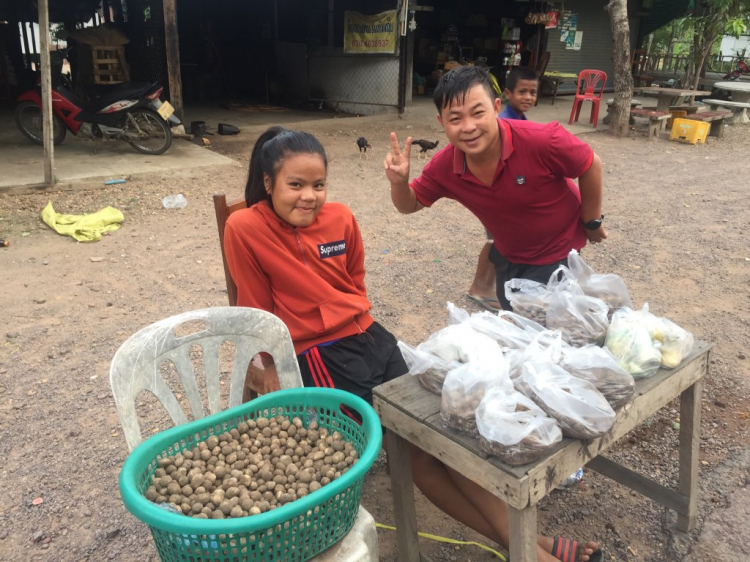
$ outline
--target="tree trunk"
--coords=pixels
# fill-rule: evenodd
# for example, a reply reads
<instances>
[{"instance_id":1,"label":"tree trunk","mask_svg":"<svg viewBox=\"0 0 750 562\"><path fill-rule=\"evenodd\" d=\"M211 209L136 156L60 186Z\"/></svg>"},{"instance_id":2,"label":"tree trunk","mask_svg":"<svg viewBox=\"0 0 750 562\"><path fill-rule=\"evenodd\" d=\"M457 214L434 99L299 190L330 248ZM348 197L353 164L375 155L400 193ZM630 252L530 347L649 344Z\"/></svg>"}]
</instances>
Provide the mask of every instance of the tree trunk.
<instances>
[{"instance_id":1,"label":"tree trunk","mask_svg":"<svg viewBox=\"0 0 750 562\"><path fill-rule=\"evenodd\" d=\"M607 8L609 12L613 36L614 87L615 91L610 124L610 131L617 136L625 136L629 133L630 105L632 97L633 83L630 62L630 36L629 23L627 15L627 0L610 0Z\"/></svg>"}]
</instances>

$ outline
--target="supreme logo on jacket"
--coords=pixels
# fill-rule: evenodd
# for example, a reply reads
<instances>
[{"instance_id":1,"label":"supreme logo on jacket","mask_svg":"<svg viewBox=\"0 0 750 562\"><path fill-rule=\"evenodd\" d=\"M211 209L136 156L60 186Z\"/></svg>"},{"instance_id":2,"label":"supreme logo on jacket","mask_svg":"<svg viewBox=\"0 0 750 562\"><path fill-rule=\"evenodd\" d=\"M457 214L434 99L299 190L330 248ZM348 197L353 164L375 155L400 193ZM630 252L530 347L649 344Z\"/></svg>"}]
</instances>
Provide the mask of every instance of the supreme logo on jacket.
<instances>
[{"instance_id":1,"label":"supreme logo on jacket","mask_svg":"<svg viewBox=\"0 0 750 562\"><path fill-rule=\"evenodd\" d=\"M341 255L346 253L346 244L345 240L339 240L339 241L321 244L318 244L319 256L322 260L328 258Z\"/></svg>"}]
</instances>

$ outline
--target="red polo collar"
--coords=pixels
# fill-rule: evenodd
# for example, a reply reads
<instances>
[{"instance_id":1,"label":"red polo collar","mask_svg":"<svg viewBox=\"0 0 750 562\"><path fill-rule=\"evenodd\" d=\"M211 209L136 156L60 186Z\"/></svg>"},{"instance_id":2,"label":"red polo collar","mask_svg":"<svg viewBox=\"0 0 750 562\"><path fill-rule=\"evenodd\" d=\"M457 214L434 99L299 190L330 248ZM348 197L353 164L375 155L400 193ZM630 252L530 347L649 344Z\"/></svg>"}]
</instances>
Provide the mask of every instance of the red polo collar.
<instances>
[{"instance_id":1,"label":"red polo collar","mask_svg":"<svg viewBox=\"0 0 750 562\"><path fill-rule=\"evenodd\" d=\"M514 148L510 126L502 119L498 118L497 120L501 143L501 156L495 174L495 179L503 167L505 162L510 156L514 152ZM467 172L466 156L464 152L454 146L453 172L460 176Z\"/></svg>"}]
</instances>

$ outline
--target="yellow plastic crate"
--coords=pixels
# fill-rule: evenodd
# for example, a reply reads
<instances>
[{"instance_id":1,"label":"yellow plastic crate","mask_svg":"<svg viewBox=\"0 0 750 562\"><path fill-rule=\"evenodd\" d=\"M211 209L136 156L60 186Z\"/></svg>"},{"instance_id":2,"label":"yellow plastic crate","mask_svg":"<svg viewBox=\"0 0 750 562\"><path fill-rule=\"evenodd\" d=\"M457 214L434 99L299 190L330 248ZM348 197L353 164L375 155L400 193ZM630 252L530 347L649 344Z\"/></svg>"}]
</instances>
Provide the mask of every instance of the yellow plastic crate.
<instances>
[{"instance_id":1,"label":"yellow plastic crate","mask_svg":"<svg viewBox=\"0 0 750 562\"><path fill-rule=\"evenodd\" d=\"M678 118L674 120L670 136L670 140L675 140L680 142L684 142L692 144L705 143L707 137L710 129L709 123L687 119Z\"/></svg>"},{"instance_id":2,"label":"yellow plastic crate","mask_svg":"<svg viewBox=\"0 0 750 562\"><path fill-rule=\"evenodd\" d=\"M687 118L687 110L674 110L670 109L671 117L667 121L667 128L672 129L675 119L682 118Z\"/></svg>"}]
</instances>

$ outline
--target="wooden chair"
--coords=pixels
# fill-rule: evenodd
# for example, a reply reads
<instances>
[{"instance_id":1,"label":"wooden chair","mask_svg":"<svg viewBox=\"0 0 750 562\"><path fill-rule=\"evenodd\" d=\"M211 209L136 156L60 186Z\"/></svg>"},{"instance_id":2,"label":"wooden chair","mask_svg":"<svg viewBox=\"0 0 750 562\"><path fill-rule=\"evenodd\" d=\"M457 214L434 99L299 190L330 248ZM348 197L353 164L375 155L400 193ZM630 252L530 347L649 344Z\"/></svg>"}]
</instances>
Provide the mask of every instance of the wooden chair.
<instances>
[{"instance_id":1,"label":"wooden chair","mask_svg":"<svg viewBox=\"0 0 750 562\"><path fill-rule=\"evenodd\" d=\"M535 102L535 106L537 106L541 92L541 87L545 72L549 62L550 58L550 52L546 51L540 58L535 68L538 78L539 91Z\"/></svg>"},{"instance_id":2,"label":"wooden chair","mask_svg":"<svg viewBox=\"0 0 750 562\"><path fill-rule=\"evenodd\" d=\"M227 221L232 212L247 208L246 202L244 197L228 202L225 194L215 194L213 198L219 236L219 240L226 281L228 301L230 306L237 306L237 287L231 276L224 248L224 232ZM261 394L265 394L271 391L274 381L269 381L258 361L252 361L248 367L243 396L243 402L250 400Z\"/></svg>"},{"instance_id":3,"label":"wooden chair","mask_svg":"<svg viewBox=\"0 0 750 562\"><path fill-rule=\"evenodd\" d=\"M590 122L596 130L598 122L598 117L599 109L607 79L607 75L604 71L588 69L580 71L577 91L574 100L568 124L572 124L574 120L578 121L579 116L583 102L588 101L592 103Z\"/></svg>"}]
</instances>

